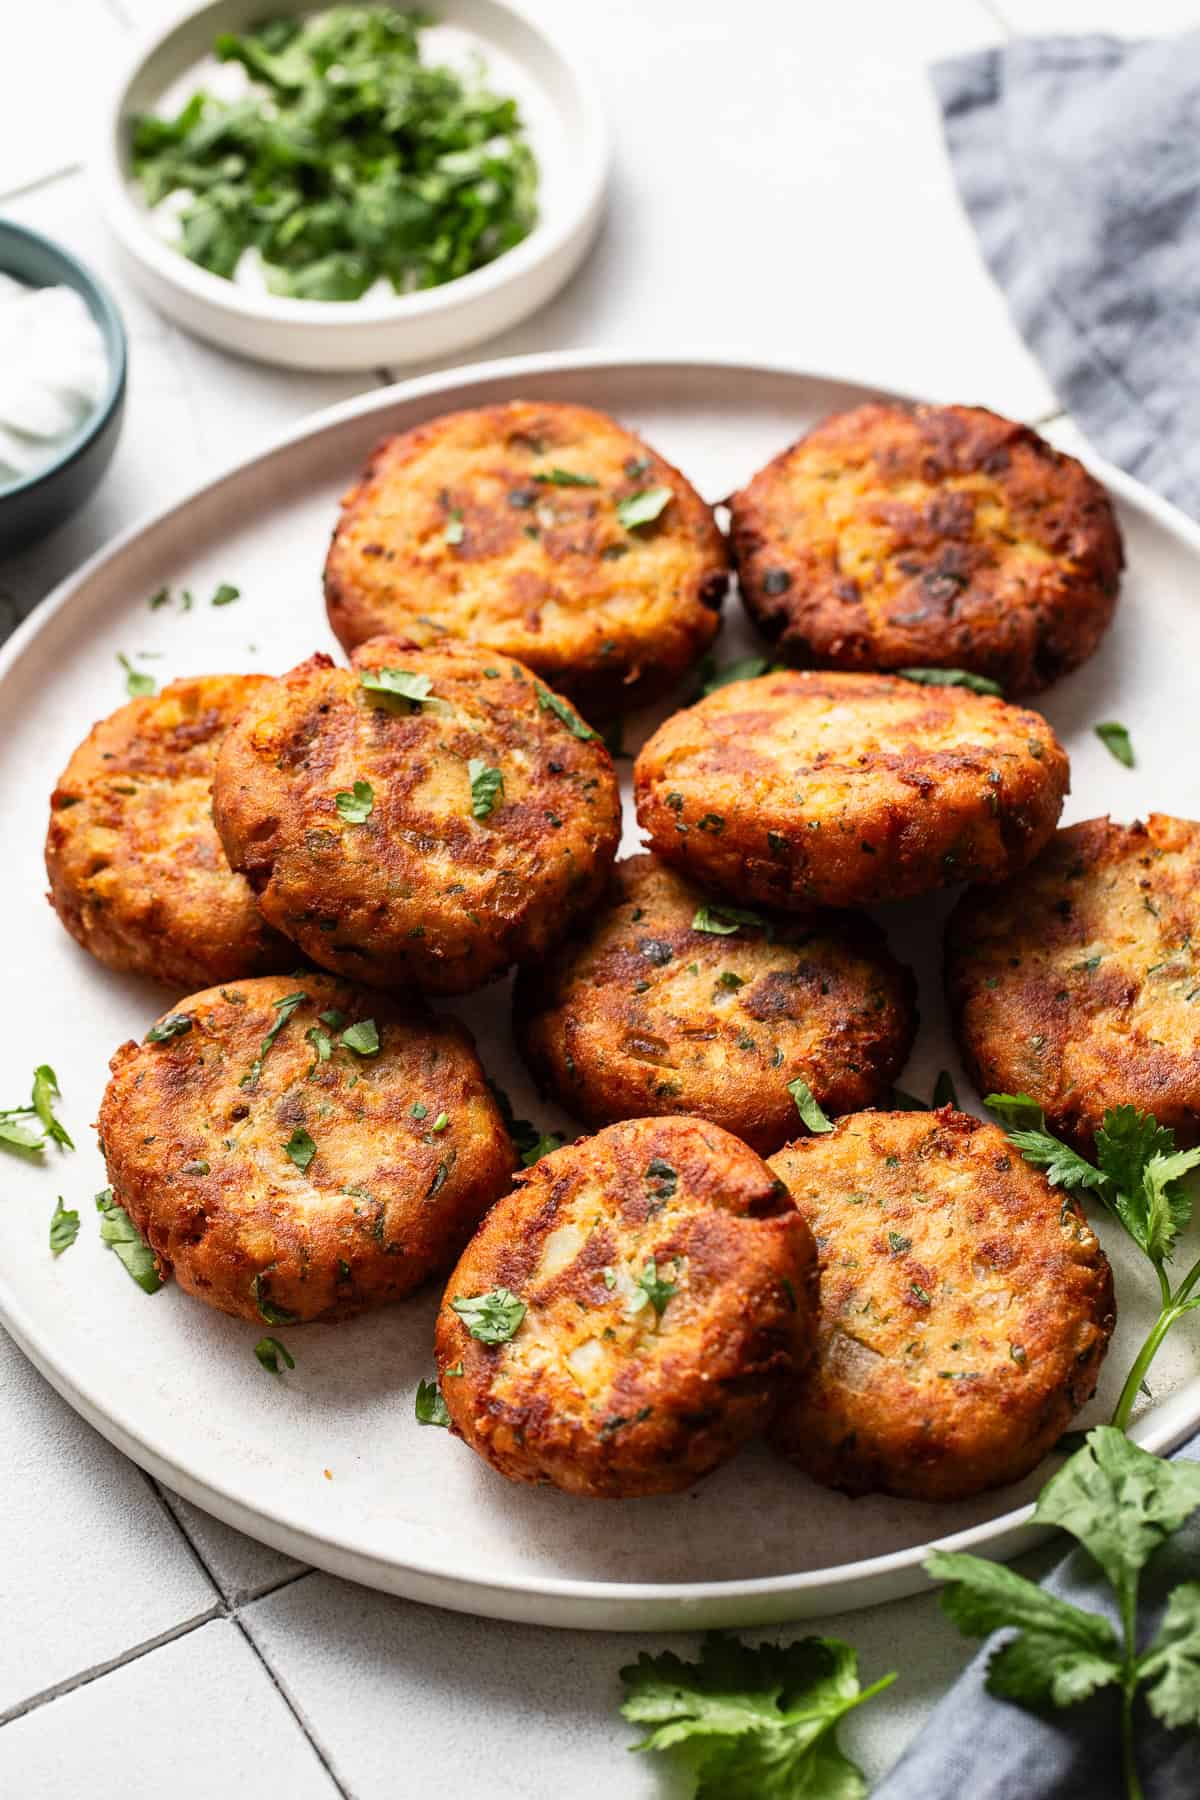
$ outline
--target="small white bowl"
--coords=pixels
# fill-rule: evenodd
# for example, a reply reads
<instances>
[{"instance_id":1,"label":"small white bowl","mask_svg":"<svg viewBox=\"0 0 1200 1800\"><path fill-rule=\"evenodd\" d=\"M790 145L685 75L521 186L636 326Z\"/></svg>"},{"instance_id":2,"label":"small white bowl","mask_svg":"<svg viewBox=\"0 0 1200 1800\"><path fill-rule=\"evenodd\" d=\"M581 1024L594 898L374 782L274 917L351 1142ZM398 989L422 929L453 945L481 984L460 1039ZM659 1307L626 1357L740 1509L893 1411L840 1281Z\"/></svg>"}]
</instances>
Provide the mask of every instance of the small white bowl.
<instances>
[{"instance_id":1,"label":"small white bowl","mask_svg":"<svg viewBox=\"0 0 1200 1800\"><path fill-rule=\"evenodd\" d=\"M188 81L222 32L241 32L264 17L264 0L209 0L144 41L120 81L109 107L92 173L102 210L114 234L125 272L163 312L196 335L251 358L297 368L349 371L443 356L500 332L542 305L565 283L589 249L602 215L609 156L605 121L587 78L527 17L504 0L435 0L438 23L469 34L478 44L495 87L518 98L540 172L539 221L527 238L492 263L439 287L410 294L337 302L297 300L255 291L202 269L165 240L152 220L130 172L129 121L137 113L157 110L166 95L181 104L197 83ZM274 13L296 15L327 10L331 0L283 0Z\"/></svg>"}]
</instances>

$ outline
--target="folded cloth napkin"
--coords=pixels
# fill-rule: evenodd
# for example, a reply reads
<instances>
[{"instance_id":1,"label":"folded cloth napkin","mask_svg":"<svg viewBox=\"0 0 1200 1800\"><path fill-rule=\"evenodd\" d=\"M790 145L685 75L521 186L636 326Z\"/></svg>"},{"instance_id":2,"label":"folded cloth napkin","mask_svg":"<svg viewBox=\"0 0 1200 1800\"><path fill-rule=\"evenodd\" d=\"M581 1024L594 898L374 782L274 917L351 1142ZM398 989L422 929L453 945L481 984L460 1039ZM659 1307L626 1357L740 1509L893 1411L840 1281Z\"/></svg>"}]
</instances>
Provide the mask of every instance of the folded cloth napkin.
<instances>
[{"instance_id":1,"label":"folded cloth napkin","mask_svg":"<svg viewBox=\"0 0 1200 1800\"><path fill-rule=\"evenodd\" d=\"M987 1695L984 1685L989 1657L1009 1633L995 1633L939 1705L896 1765L872 1792L872 1800L1125 1800L1117 1703L1111 1690L1103 1690L1076 1707L1039 1715ZM1139 1700L1136 1713L1136 1754L1145 1800L1196 1800L1200 1793L1200 1733L1190 1729L1166 1730ZM1200 1577L1200 1517L1198 1513L1154 1555L1142 1576L1139 1608L1140 1636L1145 1643L1157 1632L1167 1595L1179 1582ZM1108 1584L1085 1551L1076 1548L1042 1583L1048 1590L1087 1609L1104 1613L1120 1629ZM1200 1435L1175 1454L1200 1462Z\"/></svg>"},{"instance_id":2,"label":"folded cloth napkin","mask_svg":"<svg viewBox=\"0 0 1200 1800\"><path fill-rule=\"evenodd\" d=\"M1031 39L943 63L933 70L947 141L961 193L987 260L1023 333L1066 407L1101 453L1200 518L1200 30L1172 40L1129 42L1101 36Z\"/></svg>"}]
</instances>

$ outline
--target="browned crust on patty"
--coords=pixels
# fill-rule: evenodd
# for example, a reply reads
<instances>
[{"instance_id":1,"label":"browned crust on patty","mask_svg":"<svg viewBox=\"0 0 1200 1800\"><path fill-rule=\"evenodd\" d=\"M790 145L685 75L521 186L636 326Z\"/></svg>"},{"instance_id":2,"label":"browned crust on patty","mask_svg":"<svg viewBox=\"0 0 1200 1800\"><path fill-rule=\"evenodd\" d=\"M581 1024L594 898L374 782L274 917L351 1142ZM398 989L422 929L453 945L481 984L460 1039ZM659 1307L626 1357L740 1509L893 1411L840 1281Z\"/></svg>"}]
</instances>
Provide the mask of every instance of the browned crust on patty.
<instances>
[{"instance_id":1,"label":"browned crust on patty","mask_svg":"<svg viewBox=\"0 0 1200 1800\"><path fill-rule=\"evenodd\" d=\"M639 704L662 693L713 642L728 581L728 551L709 507L676 468L605 414L578 405L520 402L444 415L378 445L359 482L345 495L324 570L329 623L345 649L384 633L427 644L438 637L460 638L517 657L597 716ZM670 488L672 499L656 520L630 530L618 518L617 503L657 486ZM583 478L589 485L560 485L535 479L560 470Z\"/></svg>"},{"instance_id":2,"label":"browned crust on patty","mask_svg":"<svg viewBox=\"0 0 1200 1800\"><path fill-rule=\"evenodd\" d=\"M809 1356L816 1254L810 1232L762 1161L745 1145L705 1121L679 1118L625 1121L541 1159L489 1213L451 1277L437 1322L436 1349L440 1384L455 1432L511 1481L548 1483L573 1493L609 1499L680 1491L725 1460L768 1420L780 1390ZM450 1302L501 1287L518 1296L528 1310L511 1341L492 1345L475 1339ZM659 1281L673 1289L659 1313L640 1283L650 1262Z\"/></svg>"},{"instance_id":3,"label":"browned crust on patty","mask_svg":"<svg viewBox=\"0 0 1200 1800\"><path fill-rule=\"evenodd\" d=\"M1030 868L1001 889L966 892L947 925L947 994L963 1055L981 1092L1027 1092L1042 1106L1051 1129L1089 1156L1105 1110L1125 1103L1150 1112L1186 1146L1200 1141L1200 850L1200 823L1151 813L1145 824L1120 825L1103 816L1060 830Z\"/></svg>"},{"instance_id":4,"label":"browned crust on patty","mask_svg":"<svg viewBox=\"0 0 1200 1800\"><path fill-rule=\"evenodd\" d=\"M1107 492L1077 460L1057 451L1030 429L979 407L870 404L829 418L766 466L731 502L732 538L743 597L754 620L788 661L800 666L887 670L915 666L959 667L994 679L1011 695L1038 693L1093 653L1115 609L1123 557L1121 534Z\"/></svg>"},{"instance_id":5,"label":"browned crust on patty","mask_svg":"<svg viewBox=\"0 0 1200 1800\"><path fill-rule=\"evenodd\" d=\"M113 1193L154 1249L161 1269L190 1293L228 1314L275 1324L340 1319L404 1296L451 1262L485 1208L508 1186L514 1162L511 1144L466 1030L447 1016L433 1017L418 1000L402 1004L315 971L223 985L180 1001L172 1011L191 1018L190 1029L161 1043L127 1041L115 1053L98 1123ZM376 1025L381 1046L375 1055L360 1055L341 1044L341 1029L370 1017ZM284 1148L298 1130L306 1130L316 1147L307 1168L299 1168ZM282 1017L275 1002L299 991L309 996L286 1019L270 1049L262 1054L263 1040ZM320 1018L326 1012L343 1014L343 1026ZM324 1035L329 1055L322 1057L316 1034Z\"/></svg>"},{"instance_id":6,"label":"browned crust on patty","mask_svg":"<svg viewBox=\"0 0 1200 1800\"><path fill-rule=\"evenodd\" d=\"M1068 757L1042 716L960 688L933 688L882 675L784 670L727 686L667 720L644 746L634 767L637 817L657 855L735 898L790 909L853 906L912 896L965 879L998 881L1025 865L1053 832L1069 782Z\"/></svg>"},{"instance_id":7,"label":"browned crust on patty","mask_svg":"<svg viewBox=\"0 0 1200 1800\"><path fill-rule=\"evenodd\" d=\"M212 820L211 786L218 749L229 726L268 678L255 675L211 675L174 681L157 696L134 698L96 725L73 753L52 794L45 857L52 906L72 936L105 966L177 985L213 982L280 969L295 961L295 949L266 926L247 880L230 868Z\"/></svg>"},{"instance_id":8,"label":"browned crust on patty","mask_svg":"<svg viewBox=\"0 0 1200 1800\"><path fill-rule=\"evenodd\" d=\"M947 1108L935 1113L866 1113L843 1118L831 1134L799 1140L769 1161L814 1230L820 1254L820 1313L816 1359L779 1410L773 1434L776 1447L819 1482L855 1494L877 1491L920 1500L955 1501L1018 1480L1034 1469L1093 1392L1116 1316L1111 1269L1080 1208L1021 1158L998 1128Z\"/></svg>"},{"instance_id":9,"label":"browned crust on patty","mask_svg":"<svg viewBox=\"0 0 1200 1800\"><path fill-rule=\"evenodd\" d=\"M514 962L542 955L602 893L620 833L620 799L609 753L572 710L518 663L457 644L419 650L387 638L360 647L347 671L319 654L261 690L222 748L214 790L216 822L232 864L247 874L266 917L320 965L382 987L411 985L440 994L480 987ZM428 706L371 693L360 684L362 673L397 667L432 683ZM488 817L474 818L470 762L501 769L505 786ZM353 792L355 780L371 787L374 805L363 823L340 817L335 795Z\"/></svg>"},{"instance_id":10,"label":"browned crust on patty","mask_svg":"<svg viewBox=\"0 0 1200 1800\"><path fill-rule=\"evenodd\" d=\"M882 1101L907 1058L915 1030L915 982L891 955L879 927L860 915L821 914L808 921L763 914L757 924L724 916L718 899L648 854L618 863L607 899L586 925L543 964L522 972L514 995L514 1026L520 1048L545 1091L592 1126L649 1114L693 1114L713 1121L766 1155L797 1133L798 1115L788 1084L800 1077L829 1114L858 1110ZM718 932L693 928L696 916L723 927Z\"/></svg>"}]
</instances>

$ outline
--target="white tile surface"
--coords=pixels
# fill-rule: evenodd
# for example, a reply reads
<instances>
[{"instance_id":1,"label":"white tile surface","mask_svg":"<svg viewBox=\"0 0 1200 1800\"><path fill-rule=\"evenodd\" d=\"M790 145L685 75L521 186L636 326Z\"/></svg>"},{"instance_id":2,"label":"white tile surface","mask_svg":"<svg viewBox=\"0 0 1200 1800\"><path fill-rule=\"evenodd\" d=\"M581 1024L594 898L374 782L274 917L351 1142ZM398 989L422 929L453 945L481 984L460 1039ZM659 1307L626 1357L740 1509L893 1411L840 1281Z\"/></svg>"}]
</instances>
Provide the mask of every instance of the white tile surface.
<instances>
[{"instance_id":1,"label":"white tile surface","mask_svg":"<svg viewBox=\"0 0 1200 1800\"><path fill-rule=\"evenodd\" d=\"M156 1484L164 1500L194 1547L227 1602L235 1607L301 1573L306 1565L233 1529L160 1484Z\"/></svg>"},{"instance_id":2,"label":"white tile surface","mask_svg":"<svg viewBox=\"0 0 1200 1800\"><path fill-rule=\"evenodd\" d=\"M0 1331L0 1467L4 1472L4 1544L0 1585L4 1600L4 1628L0 1633L0 1719L86 1670L105 1667L137 1648L215 1611L218 1598L143 1475L68 1408L26 1360L6 1334ZM48 1193L47 1218L54 1203Z\"/></svg>"},{"instance_id":3,"label":"white tile surface","mask_svg":"<svg viewBox=\"0 0 1200 1800\"><path fill-rule=\"evenodd\" d=\"M262 1665L234 1623L218 1620L17 1720L0 1732L0 1791L14 1800L164 1800L217 1800L218 1796L251 1796L267 1800L336 1800L337 1790Z\"/></svg>"},{"instance_id":4,"label":"white tile surface","mask_svg":"<svg viewBox=\"0 0 1200 1800\"><path fill-rule=\"evenodd\" d=\"M566 1633L488 1622L403 1602L315 1574L246 1608L243 1618L339 1780L361 1800L386 1800L397 1767L407 1769L411 1795L486 1791L491 1800L562 1800L563 1795L605 1795L608 1800L650 1800L679 1790L659 1780L662 1759L624 1754L638 1735L619 1718L619 1669L643 1649L695 1656L699 1641L693 1637ZM842 1637L857 1647L864 1686L894 1668L902 1675L888 1695L855 1713L844 1728L843 1743L874 1781L891 1764L934 1701L969 1659L971 1649L942 1618L933 1595L870 1611L840 1615L781 1632L745 1632L746 1641L790 1641L809 1632Z\"/></svg>"},{"instance_id":5,"label":"white tile surface","mask_svg":"<svg viewBox=\"0 0 1200 1800\"><path fill-rule=\"evenodd\" d=\"M995 11L1014 32L1032 35L1049 35L1100 32L1126 37L1150 37L1184 31L1200 25L1200 15L1193 0L1140 0L1133 6L1126 0L989 0Z\"/></svg>"}]
</instances>

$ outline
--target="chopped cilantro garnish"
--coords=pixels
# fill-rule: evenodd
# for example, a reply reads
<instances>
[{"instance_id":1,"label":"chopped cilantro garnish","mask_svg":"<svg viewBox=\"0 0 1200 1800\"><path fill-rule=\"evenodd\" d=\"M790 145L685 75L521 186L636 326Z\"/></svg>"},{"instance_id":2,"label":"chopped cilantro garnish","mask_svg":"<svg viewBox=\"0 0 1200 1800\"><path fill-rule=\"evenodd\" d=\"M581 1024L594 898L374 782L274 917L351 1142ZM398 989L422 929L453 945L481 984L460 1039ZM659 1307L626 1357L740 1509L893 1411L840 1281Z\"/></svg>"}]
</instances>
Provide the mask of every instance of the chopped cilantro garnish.
<instances>
[{"instance_id":1,"label":"chopped cilantro garnish","mask_svg":"<svg viewBox=\"0 0 1200 1800\"><path fill-rule=\"evenodd\" d=\"M671 488L661 486L640 491L629 497L618 502L616 511L621 524L628 532L657 520L673 497Z\"/></svg>"},{"instance_id":2,"label":"chopped cilantro garnish","mask_svg":"<svg viewBox=\"0 0 1200 1800\"><path fill-rule=\"evenodd\" d=\"M554 467L547 471L533 474L532 479L537 483L562 487L598 487L599 483L595 477L580 474L558 467Z\"/></svg>"},{"instance_id":3,"label":"chopped cilantro garnish","mask_svg":"<svg viewBox=\"0 0 1200 1800\"><path fill-rule=\"evenodd\" d=\"M348 824L362 824L370 815L374 806L374 791L372 785L363 779L354 780L352 791L342 790L335 793L335 805L340 818Z\"/></svg>"},{"instance_id":4,"label":"chopped cilantro garnish","mask_svg":"<svg viewBox=\"0 0 1200 1800\"><path fill-rule=\"evenodd\" d=\"M80 1216L78 1211L66 1209L60 1195L49 1225L49 1244L52 1255L56 1258L74 1243L80 1228Z\"/></svg>"},{"instance_id":5,"label":"chopped cilantro garnish","mask_svg":"<svg viewBox=\"0 0 1200 1800\"><path fill-rule=\"evenodd\" d=\"M504 794L504 775L499 768L489 766L484 760L471 758L468 762L468 772L472 804L472 816L477 820L483 820L489 817Z\"/></svg>"},{"instance_id":6,"label":"chopped cilantro garnish","mask_svg":"<svg viewBox=\"0 0 1200 1800\"><path fill-rule=\"evenodd\" d=\"M169 1041L192 1030L194 1021L191 1015L184 1013L168 1013L146 1032L145 1043L160 1043Z\"/></svg>"},{"instance_id":7,"label":"chopped cilantro garnish","mask_svg":"<svg viewBox=\"0 0 1200 1800\"><path fill-rule=\"evenodd\" d=\"M523 1302L507 1288L499 1287L481 1295L468 1297L456 1296L451 1301L452 1309L460 1316L471 1335L481 1342L498 1343L511 1341L525 1316L527 1308Z\"/></svg>"},{"instance_id":8,"label":"chopped cilantro garnish","mask_svg":"<svg viewBox=\"0 0 1200 1800\"><path fill-rule=\"evenodd\" d=\"M117 658L118 662L125 672L125 685L128 696L132 698L153 696L157 690L157 684L151 675L135 669L127 656L123 653L118 653Z\"/></svg>"},{"instance_id":9,"label":"chopped cilantro garnish","mask_svg":"<svg viewBox=\"0 0 1200 1800\"><path fill-rule=\"evenodd\" d=\"M306 1171L316 1155L316 1145L312 1137L304 1127L297 1126L284 1145L284 1151L291 1162L302 1172Z\"/></svg>"},{"instance_id":10,"label":"chopped cilantro garnish","mask_svg":"<svg viewBox=\"0 0 1200 1800\"><path fill-rule=\"evenodd\" d=\"M1098 724L1094 728L1095 734L1114 758L1124 766L1130 768L1135 766L1135 758L1130 735L1126 727L1118 722L1110 721Z\"/></svg>"},{"instance_id":11,"label":"chopped cilantro garnish","mask_svg":"<svg viewBox=\"0 0 1200 1800\"><path fill-rule=\"evenodd\" d=\"M552 711L568 728L576 738L585 741L597 738L597 733L583 721L570 705L558 695L536 681L534 685L539 706L544 710Z\"/></svg>"},{"instance_id":12,"label":"chopped cilantro garnish","mask_svg":"<svg viewBox=\"0 0 1200 1800\"><path fill-rule=\"evenodd\" d=\"M342 1032L340 1041L343 1046L362 1056L373 1056L380 1050L380 1038L376 1022L372 1017L353 1023Z\"/></svg>"},{"instance_id":13,"label":"chopped cilantro garnish","mask_svg":"<svg viewBox=\"0 0 1200 1800\"><path fill-rule=\"evenodd\" d=\"M450 1416L436 1379L427 1381L422 1379L418 1383L415 1400L415 1414L417 1422L423 1425L448 1427L450 1423Z\"/></svg>"},{"instance_id":14,"label":"chopped cilantro garnish","mask_svg":"<svg viewBox=\"0 0 1200 1800\"><path fill-rule=\"evenodd\" d=\"M431 697L432 683L428 676L394 667L381 667L359 671L359 685L372 694L377 694L389 701L397 699L407 701L411 710L416 710Z\"/></svg>"},{"instance_id":15,"label":"chopped cilantro garnish","mask_svg":"<svg viewBox=\"0 0 1200 1800\"><path fill-rule=\"evenodd\" d=\"M255 1355L261 1365L270 1372L276 1375L281 1375L280 1358L289 1370L296 1367L294 1358L281 1341L272 1336L263 1336L255 1346Z\"/></svg>"}]
</instances>

